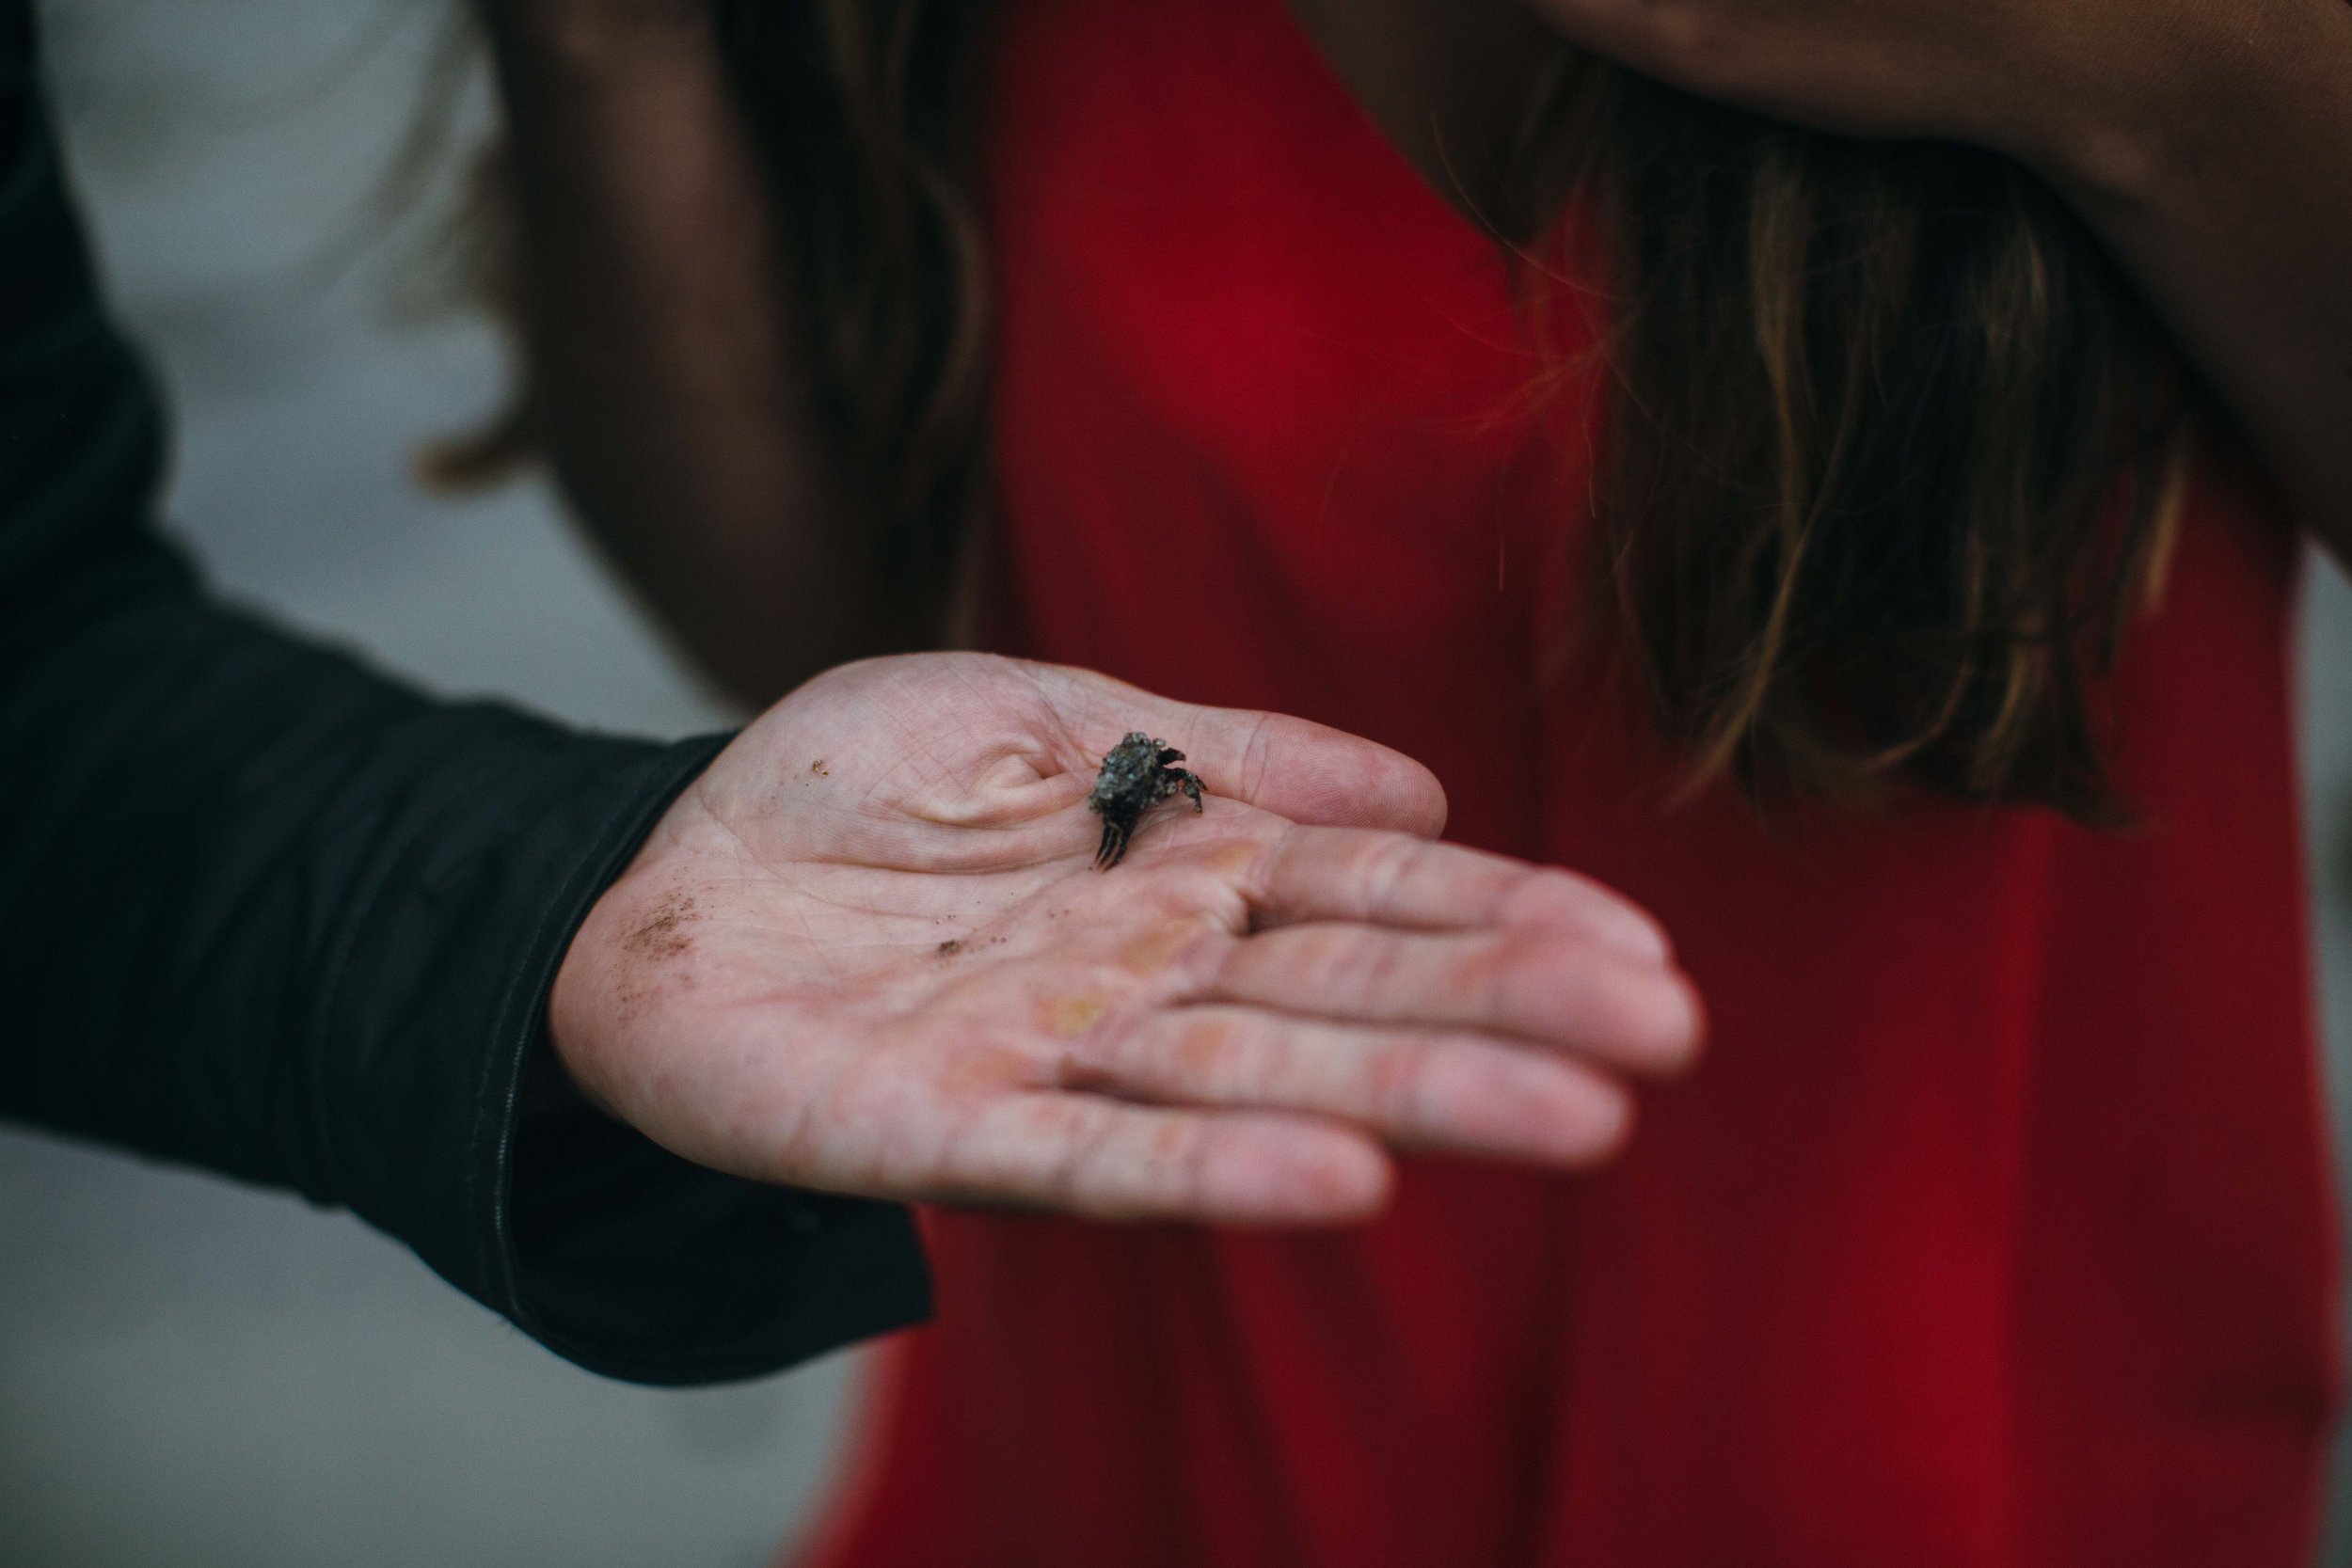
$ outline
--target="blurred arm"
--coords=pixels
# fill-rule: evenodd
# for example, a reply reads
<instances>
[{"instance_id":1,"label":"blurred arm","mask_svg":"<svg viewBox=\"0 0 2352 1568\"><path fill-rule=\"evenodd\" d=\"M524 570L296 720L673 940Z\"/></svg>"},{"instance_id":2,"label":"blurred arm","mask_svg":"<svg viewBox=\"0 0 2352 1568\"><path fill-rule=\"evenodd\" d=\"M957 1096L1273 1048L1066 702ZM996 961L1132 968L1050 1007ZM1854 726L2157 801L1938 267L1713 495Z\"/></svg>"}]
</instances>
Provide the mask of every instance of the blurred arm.
<instances>
[{"instance_id":1,"label":"blurred arm","mask_svg":"<svg viewBox=\"0 0 2352 1568\"><path fill-rule=\"evenodd\" d=\"M508 114L524 320L535 411L563 484L589 531L694 657L738 696L761 705L821 669L850 658L914 646L930 639L884 603L875 543L842 505L794 351L767 196L727 94L707 6L689 0L485 0Z\"/></svg>"},{"instance_id":2,"label":"blurred arm","mask_svg":"<svg viewBox=\"0 0 2352 1568\"><path fill-rule=\"evenodd\" d=\"M2304 521L2343 560L2352 560L2352 7L2340 0L2097 0L1954 6L1947 0L1680 0L1672 5L1607 0L1528 0L1571 40L1700 95L1847 135L1963 140L2019 159L2071 201L2121 261L2241 426Z\"/></svg>"},{"instance_id":3,"label":"blurred arm","mask_svg":"<svg viewBox=\"0 0 2352 1568\"><path fill-rule=\"evenodd\" d=\"M2094 125L2038 165L2112 247L2239 421L2306 524L2341 562L2352 563L2352 8L2338 0L2239 5L2227 46L2207 51L2181 83Z\"/></svg>"},{"instance_id":4,"label":"blurred arm","mask_svg":"<svg viewBox=\"0 0 2352 1568\"><path fill-rule=\"evenodd\" d=\"M163 430L151 383L103 315L37 88L28 6L0 0L0 1115L189 1162L346 1207L411 1244L440 1274L564 1354L612 1375L675 1382L766 1370L920 1314L925 1286L902 1211L763 1187L697 1169L596 1115L572 1094L544 1043L547 995L574 932L674 797L702 771L718 744L652 745L580 736L490 705L439 705L209 603L152 524Z\"/></svg>"}]
</instances>

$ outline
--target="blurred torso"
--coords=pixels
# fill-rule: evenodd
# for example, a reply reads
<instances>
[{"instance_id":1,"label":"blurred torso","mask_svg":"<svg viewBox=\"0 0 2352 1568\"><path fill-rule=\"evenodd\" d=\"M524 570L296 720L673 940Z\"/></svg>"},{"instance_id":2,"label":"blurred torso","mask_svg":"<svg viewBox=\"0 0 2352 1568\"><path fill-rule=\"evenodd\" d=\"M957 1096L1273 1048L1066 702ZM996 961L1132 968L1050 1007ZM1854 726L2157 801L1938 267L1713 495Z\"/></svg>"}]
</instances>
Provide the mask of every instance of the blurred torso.
<instances>
[{"instance_id":1,"label":"blurred torso","mask_svg":"<svg viewBox=\"0 0 2352 1568\"><path fill-rule=\"evenodd\" d=\"M1692 1080L1652 1097L1625 1162L1581 1180L1421 1161L1379 1226L1338 1237L1251 1237L943 1213L929 1216L940 1320L898 1347L858 1497L818 1556L851 1564L1471 1564L2291 1563L2305 1551L2332 1386L2330 1232L2310 1031L2283 657L2294 542L2281 523L2212 474L2197 486L2165 606L2137 627L2116 679L2121 774L2143 829L2103 836L2039 812L1912 802L1881 818L1795 809L1770 826L1720 794L1670 811L1671 768L1638 717L1593 679L1540 680L1538 644L1589 498L1588 386L1539 395L1509 257L1416 174L1278 0L1020 0L1006 7L991 120L990 201L1003 317L995 411L1007 643L1197 702L1286 710L1372 736L1429 763L1454 803L1449 836L1596 874L1657 912L1709 1003L1713 1046Z\"/></svg>"}]
</instances>

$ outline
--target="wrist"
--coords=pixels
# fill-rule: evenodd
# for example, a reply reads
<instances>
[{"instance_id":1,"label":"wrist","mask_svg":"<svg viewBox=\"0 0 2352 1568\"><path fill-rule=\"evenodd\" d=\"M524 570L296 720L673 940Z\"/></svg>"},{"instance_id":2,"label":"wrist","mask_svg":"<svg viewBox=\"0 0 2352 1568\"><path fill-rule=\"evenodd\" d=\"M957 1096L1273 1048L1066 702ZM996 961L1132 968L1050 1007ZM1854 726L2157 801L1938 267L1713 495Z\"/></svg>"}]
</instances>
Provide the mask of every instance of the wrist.
<instances>
[{"instance_id":1,"label":"wrist","mask_svg":"<svg viewBox=\"0 0 2352 1568\"><path fill-rule=\"evenodd\" d=\"M628 911L632 890L626 873L596 900L568 943L548 994L543 1052L546 1068L561 1077L574 1094L609 1116L614 1114L593 1087L596 1049L605 1027L626 1003L614 994L615 943L633 922Z\"/></svg>"},{"instance_id":2,"label":"wrist","mask_svg":"<svg viewBox=\"0 0 2352 1568\"><path fill-rule=\"evenodd\" d=\"M573 1091L596 1109L620 1119L599 1089L597 1069L617 1025L633 1022L650 1001L646 989L628 983L629 960L676 944L675 901L663 901L645 867L661 858L668 831L702 774L733 739L722 734L680 741L651 760L647 788L633 800L628 815L615 818L596 860L585 870L598 889L577 914L543 995L538 1048Z\"/></svg>"}]
</instances>

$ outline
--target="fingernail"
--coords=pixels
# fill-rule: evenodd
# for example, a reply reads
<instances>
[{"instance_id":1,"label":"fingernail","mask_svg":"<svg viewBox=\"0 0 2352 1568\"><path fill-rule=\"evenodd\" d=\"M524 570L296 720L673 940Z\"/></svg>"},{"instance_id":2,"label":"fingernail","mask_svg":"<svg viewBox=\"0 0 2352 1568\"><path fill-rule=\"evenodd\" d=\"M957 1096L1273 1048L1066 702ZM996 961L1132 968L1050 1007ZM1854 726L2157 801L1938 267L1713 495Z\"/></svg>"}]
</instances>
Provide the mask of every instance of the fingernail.
<instances>
[{"instance_id":1,"label":"fingernail","mask_svg":"<svg viewBox=\"0 0 2352 1568\"><path fill-rule=\"evenodd\" d=\"M1670 1075L1678 1075L1689 1070L1696 1063L1706 1040L1706 1015L1704 1006L1696 988L1680 971L1669 969L1660 978L1672 995L1667 1021L1661 1029L1670 1042L1661 1054L1661 1069Z\"/></svg>"},{"instance_id":2,"label":"fingernail","mask_svg":"<svg viewBox=\"0 0 2352 1568\"><path fill-rule=\"evenodd\" d=\"M1603 906L1593 933L1596 940L1619 950L1661 963L1671 960L1672 948L1663 929L1654 919L1628 906L1613 904Z\"/></svg>"}]
</instances>

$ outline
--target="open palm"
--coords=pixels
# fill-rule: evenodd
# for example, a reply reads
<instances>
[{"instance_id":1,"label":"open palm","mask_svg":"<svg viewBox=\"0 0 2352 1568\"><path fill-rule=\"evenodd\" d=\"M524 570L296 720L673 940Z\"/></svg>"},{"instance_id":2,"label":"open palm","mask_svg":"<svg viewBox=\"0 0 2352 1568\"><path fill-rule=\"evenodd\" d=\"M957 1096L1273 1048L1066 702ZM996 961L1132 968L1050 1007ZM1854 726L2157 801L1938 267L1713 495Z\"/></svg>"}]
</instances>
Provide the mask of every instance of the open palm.
<instances>
[{"instance_id":1,"label":"open palm","mask_svg":"<svg viewBox=\"0 0 2352 1568\"><path fill-rule=\"evenodd\" d=\"M1698 1009L1652 922L1616 896L1577 877L1431 841L1443 823L1443 795L1426 769L1386 748L1298 720L1176 704L1088 673L974 655L921 655L846 666L804 686L749 728L675 805L573 942L550 1007L557 1052L590 1096L687 1158L763 1180L875 1196L1021 1203L1103 1216L1297 1224L1356 1218L1379 1207L1391 1174L1382 1146L1427 1147L1574 1165L1602 1157L1622 1140L1630 1106L1620 1074L1676 1070L1696 1048ZM1205 814L1164 807L1146 819L1121 864L1094 868L1101 822L1083 804L1104 753L1133 729L1182 748L1210 791Z\"/></svg>"}]
</instances>

